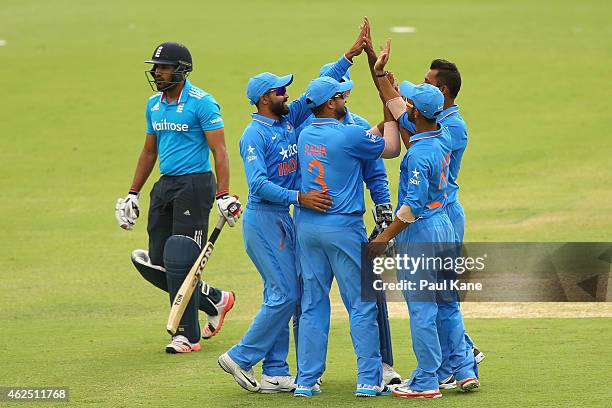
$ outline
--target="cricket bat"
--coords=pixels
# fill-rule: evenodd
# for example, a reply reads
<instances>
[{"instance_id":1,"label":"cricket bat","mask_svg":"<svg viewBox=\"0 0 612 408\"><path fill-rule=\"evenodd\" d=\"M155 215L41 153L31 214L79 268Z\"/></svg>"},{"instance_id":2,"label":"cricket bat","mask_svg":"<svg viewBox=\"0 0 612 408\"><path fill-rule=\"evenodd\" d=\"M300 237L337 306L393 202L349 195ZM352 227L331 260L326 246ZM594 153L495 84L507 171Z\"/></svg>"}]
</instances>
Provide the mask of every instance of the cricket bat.
<instances>
[{"instance_id":1,"label":"cricket bat","mask_svg":"<svg viewBox=\"0 0 612 408\"><path fill-rule=\"evenodd\" d=\"M172 304L166 327L169 334L174 336L182 318L186 307L195 289L201 278L202 273L214 248L214 245L226 221L224 217L221 216L209 239L183 282L176 295Z\"/></svg>"}]
</instances>

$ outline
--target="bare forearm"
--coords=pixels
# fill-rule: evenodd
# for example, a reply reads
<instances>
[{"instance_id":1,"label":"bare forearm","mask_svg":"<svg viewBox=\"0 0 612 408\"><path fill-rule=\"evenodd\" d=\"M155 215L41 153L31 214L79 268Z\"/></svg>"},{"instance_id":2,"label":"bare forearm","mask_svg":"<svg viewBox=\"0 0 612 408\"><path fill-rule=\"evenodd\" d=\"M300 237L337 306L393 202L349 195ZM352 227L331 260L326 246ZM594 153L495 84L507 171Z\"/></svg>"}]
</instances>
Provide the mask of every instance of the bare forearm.
<instances>
[{"instance_id":1,"label":"bare forearm","mask_svg":"<svg viewBox=\"0 0 612 408\"><path fill-rule=\"evenodd\" d=\"M394 238L410 224L403 222L396 217L393 221L380 235L380 239L387 242Z\"/></svg>"},{"instance_id":2,"label":"bare forearm","mask_svg":"<svg viewBox=\"0 0 612 408\"><path fill-rule=\"evenodd\" d=\"M379 78L378 85L379 85L378 89L382 99L385 103L394 98L400 97L400 95L390 82L386 77L381 77L383 78Z\"/></svg>"},{"instance_id":3,"label":"bare forearm","mask_svg":"<svg viewBox=\"0 0 612 408\"><path fill-rule=\"evenodd\" d=\"M225 146L219 146L213 151L213 155L215 164L215 173L217 180L217 192L225 191L229 191L230 172L229 169L229 160L227 152Z\"/></svg>"},{"instance_id":4,"label":"bare forearm","mask_svg":"<svg viewBox=\"0 0 612 408\"><path fill-rule=\"evenodd\" d=\"M399 128L401 137L404 145L407 148L405 149L409 149L411 142L410 144L410 140L409 140L412 135L413 134L406 129L401 126Z\"/></svg>"},{"instance_id":5,"label":"bare forearm","mask_svg":"<svg viewBox=\"0 0 612 408\"><path fill-rule=\"evenodd\" d=\"M155 164L157 157L156 152L151 152L143 149L139 157L133 180L130 191L140 192L140 191L146 182Z\"/></svg>"}]
</instances>

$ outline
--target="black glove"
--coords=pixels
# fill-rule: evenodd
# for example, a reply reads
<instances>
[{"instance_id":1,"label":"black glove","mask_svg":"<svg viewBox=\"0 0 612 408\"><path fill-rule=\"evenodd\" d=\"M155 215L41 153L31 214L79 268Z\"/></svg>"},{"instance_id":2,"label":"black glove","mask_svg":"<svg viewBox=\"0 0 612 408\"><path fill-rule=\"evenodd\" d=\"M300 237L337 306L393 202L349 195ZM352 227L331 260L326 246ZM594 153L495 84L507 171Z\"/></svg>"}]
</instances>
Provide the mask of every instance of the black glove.
<instances>
[{"instance_id":1,"label":"black glove","mask_svg":"<svg viewBox=\"0 0 612 408\"><path fill-rule=\"evenodd\" d=\"M373 240L393 222L393 209L391 203L377 204L372 210L373 215L375 223L375 227L370 235L368 240L369 242ZM394 248L395 240L391 240L387 246L385 252L386 256L394 256L395 254Z\"/></svg>"}]
</instances>

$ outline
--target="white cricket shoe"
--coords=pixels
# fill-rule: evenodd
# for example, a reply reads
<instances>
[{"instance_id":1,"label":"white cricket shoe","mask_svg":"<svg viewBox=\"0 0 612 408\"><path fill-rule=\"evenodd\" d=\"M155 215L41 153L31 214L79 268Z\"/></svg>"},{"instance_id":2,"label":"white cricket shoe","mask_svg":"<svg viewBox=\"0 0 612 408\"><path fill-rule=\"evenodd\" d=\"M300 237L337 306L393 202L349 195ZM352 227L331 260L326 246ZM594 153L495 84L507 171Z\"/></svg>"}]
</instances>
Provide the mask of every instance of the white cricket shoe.
<instances>
[{"instance_id":1,"label":"white cricket shoe","mask_svg":"<svg viewBox=\"0 0 612 408\"><path fill-rule=\"evenodd\" d=\"M397 397L410 398L439 398L443 396L438 389L428 390L419 391L411 389L408 385L402 385L397 387L392 391L392 395Z\"/></svg>"},{"instance_id":2,"label":"white cricket shoe","mask_svg":"<svg viewBox=\"0 0 612 408\"><path fill-rule=\"evenodd\" d=\"M442 389L453 389L457 387L456 379L455 378L453 374L445 379L439 382L439 388Z\"/></svg>"},{"instance_id":3,"label":"white cricket shoe","mask_svg":"<svg viewBox=\"0 0 612 408\"><path fill-rule=\"evenodd\" d=\"M485 357L484 353L477 348L475 347L472 348L472 349L476 363L479 364L485 359Z\"/></svg>"},{"instance_id":4,"label":"white cricket shoe","mask_svg":"<svg viewBox=\"0 0 612 408\"><path fill-rule=\"evenodd\" d=\"M402 384L402 379L400 374L395 371L393 367L385 363L382 363L383 373L383 382L388 385Z\"/></svg>"},{"instance_id":5,"label":"white cricket shoe","mask_svg":"<svg viewBox=\"0 0 612 408\"><path fill-rule=\"evenodd\" d=\"M261 380L259 393L271 393L290 392L294 391L296 387L295 382L295 377L291 376L274 376L262 375Z\"/></svg>"},{"instance_id":6,"label":"white cricket shoe","mask_svg":"<svg viewBox=\"0 0 612 408\"><path fill-rule=\"evenodd\" d=\"M199 343L191 343L185 336L181 335L175 335L172 340L166 347L166 352L171 354L182 353L187 353L195 351L200 351L201 347Z\"/></svg>"},{"instance_id":7,"label":"white cricket shoe","mask_svg":"<svg viewBox=\"0 0 612 408\"><path fill-rule=\"evenodd\" d=\"M202 330L202 338L207 340L216 335L220 330L223 324L225 316L229 311L233 308L235 300L235 296L234 292L222 291L222 295L221 299L215 306L218 312L216 316L207 315L207 323Z\"/></svg>"},{"instance_id":8,"label":"white cricket shoe","mask_svg":"<svg viewBox=\"0 0 612 408\"><path fill-rule=\"evenodd\" d=\"M251 392L258 392L260 389L260 385L254 375L252 368L248 370L242 369L226 352L218 358L218 364L224 371L232 375L237 383L243 388Z\"/></svg>"},{"instance_id":9,"label":"white cricket shoe","mask_svg":"<svg viewBox=\"0 0 612 408\"><path fill-rule=\"evenodd\" d=\"M469 392L477 390L480 386L480 383L478 379L470 377L462 380L458 381L460 390L464 392Z\"/></svg>"}]
</instances>

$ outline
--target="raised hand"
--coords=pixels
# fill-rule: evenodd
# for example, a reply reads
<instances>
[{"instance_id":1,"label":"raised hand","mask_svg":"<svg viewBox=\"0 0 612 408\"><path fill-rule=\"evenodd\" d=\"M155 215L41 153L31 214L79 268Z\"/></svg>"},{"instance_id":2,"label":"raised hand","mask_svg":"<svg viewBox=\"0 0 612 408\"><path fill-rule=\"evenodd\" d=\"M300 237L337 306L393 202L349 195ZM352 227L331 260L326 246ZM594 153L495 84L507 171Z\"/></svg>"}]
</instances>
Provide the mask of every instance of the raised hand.
<instances>
[{"instance_id":1,"label":"raised hand","mask_svg":"<svg viewBox=\"0 0 612 408\"><path fill-rule=\"evenodd\" d=\"M376 53L372 44L371 31L371 26L369 20L366 15L364 18L364 23L366 27L364 52L365 51L368 57L368 62L373 66L378 57Z\"/></svg>"},{"instance_id":2,"label":"raised hand","mask_svg":"<svg viewBox=\"0 0 612 408\"><path fill-rule=\"evenodd\" d=\"M352 58L356 56L360 55L363 50L366 43L366 30L368 29L368 25L366 23L366 17L360 26L360 30L359 34L354 43L345 54L345 56L348 60L352 62Z\"/></svg>"},{"instance_id":3,"label":"raised hand","mask_svg":"<svg viewBox=\"0 0 612 408\"><path fill-rule=\"evenodd\" d=\"M388 39L385 46L381 47L381 51L375 64L374 65L374 70L377 75L381 75L384 73L384 69L389 59L390 52L391 46L391 41L392 40Z\"/></svg>"},{"instance_id":4,"label":"raised hand","mask_svg":"<svg viewBox=\"0 0 612 408\"><path fill-rule=\"evenodd\" d=\"M399 88L398 83L394 75L391 71L388 71L386 77L387 79L395 90L399 93Z\"/></svg>"}]
</instances>

